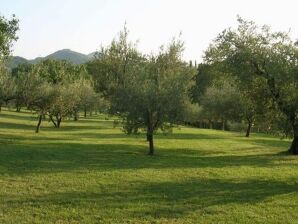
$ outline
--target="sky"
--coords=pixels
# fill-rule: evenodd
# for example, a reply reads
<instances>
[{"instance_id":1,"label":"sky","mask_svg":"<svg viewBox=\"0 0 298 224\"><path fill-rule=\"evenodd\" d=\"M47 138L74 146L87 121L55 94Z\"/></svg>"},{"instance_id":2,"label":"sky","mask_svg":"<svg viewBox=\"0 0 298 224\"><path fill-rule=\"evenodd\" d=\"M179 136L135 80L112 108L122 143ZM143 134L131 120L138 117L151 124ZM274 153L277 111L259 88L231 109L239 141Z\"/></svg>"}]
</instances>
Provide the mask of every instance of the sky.
<instances>
[{"instance_id":1,"label":"sky","mask_svg":"<svg viewBox=\"0 0 298 224\"><path fill-rule=\"evenodd\" d=\"M270 25L274 31L287 31L291 30L291 34L294 39L298 39L298 0L292 0L0 0L0 15L10 18L13 13L20 20L19 40L13 45L13 54L30 59L47 55L61 49L69 49L87 54L98 50L101 45L106 46L115 38L126 22L130 33L130 40L139 42L138 46L145 53L156 52L162 44L166 44L174 37L182 33L181 39L185 42L184 59L201 61L204 51L215 37L224 29L230 27L236 27L236 19L238 14L245 19L252 20L261 25L266 24Z\"/></svg>"}]
</instances>

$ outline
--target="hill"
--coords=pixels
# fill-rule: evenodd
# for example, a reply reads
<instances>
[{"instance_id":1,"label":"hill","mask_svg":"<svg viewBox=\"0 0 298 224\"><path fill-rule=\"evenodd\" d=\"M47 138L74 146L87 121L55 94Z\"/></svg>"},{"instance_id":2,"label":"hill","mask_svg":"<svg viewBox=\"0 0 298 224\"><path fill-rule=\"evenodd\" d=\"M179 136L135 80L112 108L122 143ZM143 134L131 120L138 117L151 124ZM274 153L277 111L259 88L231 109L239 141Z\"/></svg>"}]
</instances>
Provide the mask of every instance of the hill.
<instances>
[{"instance_id":1,"label":"hill","mask_svg":"<svg viewBox=\"0 0 298 224\"><path fill-rule=\"evenodd\" d=\"M66 120L60 129L56 129L48 122L44 121L40 134L35 134L36 115L25 111L20 113L8 111L4 108L0 114L0 212L0 223L171 223L175 224L192 223L297 223L298 217L297 209L298 195L297 181L298 171L298 158L283 153L290 143L268 135L252 134L251 138L246 138L240 133L183 127L173 130L172 134L165 135L156 133L156 156L147 156L147 144L144 134L127 136L118 128L113 127L113 120L104 115L98 115L76 121Z\"/></svg>"},{"instance_id":2,"label":"hill","mask_svg":"<svg viewBox=\"0 0 298 224\"><path fill-rule=\"evenodd\" d=\"M18 66L20 64L28 63L30 62L26 59L22 57L16 56L12 57L11 57L7 63L7 65L9 68L13 68Z\"/></svg>"},{"instance_id":3,"label":"hill","mask_svg":"<svg viewBox=\"0 0 298 224\"><path fill-rule=\"evenodd\" d=\"M18 64L27 63L35 64L43 60L49 59L58 60L65 60L75 64L82 64L87 62L91 60L94 56L95 52L88 54L84 54L70 50L71 49L64 49L55 52L51 54L44 57L39 57L32 60L29 60L22 57L16 56L12 56L8 62L8 66L9 68L13 68L17 66Z\"/></svg>"},{"instance_id":4,"label":"hill","mask_svg":"<svg viewBox=\"0 0 298 224\"><path fill-rule=\"evenodd\" d=\"M81 64L85 63L90 60L89 56L78 52L73 51L69 49L64 49L55 52L45 57L44 59L49 59L62 60L66 60L75 64Z\"/></svg>"}]
</instances>

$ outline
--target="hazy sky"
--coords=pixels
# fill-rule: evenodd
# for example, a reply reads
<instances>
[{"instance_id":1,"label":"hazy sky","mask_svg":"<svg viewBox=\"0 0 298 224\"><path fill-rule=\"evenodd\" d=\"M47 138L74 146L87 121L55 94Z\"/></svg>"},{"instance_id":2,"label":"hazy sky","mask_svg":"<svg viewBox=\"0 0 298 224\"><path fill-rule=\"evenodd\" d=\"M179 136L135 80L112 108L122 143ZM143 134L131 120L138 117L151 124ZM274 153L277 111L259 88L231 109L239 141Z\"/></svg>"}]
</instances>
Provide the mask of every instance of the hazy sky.
<instances>
[{"instance_id":1,"label":"hazy sky","mask_svg":"<svg viewBox=\"0 0 298 224\"><path fill-rule=\"evenodd\" d=\"M99 49L101 44L106 45L115 37L126 21L131 35L131 40L140 40L139 47L145 52L156 51L161 44L166 43L181 32L186 47L184 59L199 60L211 41L222 30L230 26L235 26L237 13L244 18L253 20L260 24L270 24L274 30L291 31L294 38L298 39L298 0L292 0L117 0L0 0L0 14L9 17L14 13L20 20L19 39L15 45L13 54L25 57L29 59L49 54L57 50L67 48L84 53L89 53Z\"/></svg>"}]
</instances>

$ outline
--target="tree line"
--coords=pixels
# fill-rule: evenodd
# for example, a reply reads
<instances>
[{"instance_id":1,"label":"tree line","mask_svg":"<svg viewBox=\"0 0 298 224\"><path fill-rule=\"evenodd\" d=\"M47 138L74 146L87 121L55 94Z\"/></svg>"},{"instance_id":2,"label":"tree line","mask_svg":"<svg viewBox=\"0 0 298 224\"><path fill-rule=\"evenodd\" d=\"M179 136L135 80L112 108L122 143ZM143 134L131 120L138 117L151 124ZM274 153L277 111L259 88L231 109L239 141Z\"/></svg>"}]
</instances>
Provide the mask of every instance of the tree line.
<instances>
[{"instance_id":1,"label":"tree line","mask_svg":"<svg viewBox=\"0 0 298 224\"><path fill-rule=\"evenodd\" d=\"M108 46L102 48L95 56L93 60L83 65L74 65L65 61L45 60L35 65L23 64L11 70L6 68L5 63L8 59L12 43L17 40L18 21L14 16L10 21L0 16L0 55L1 59L0 74L0 109L3 104L11 104L18 111L25 107L37 115L36 132L39 132L43 120L47 119L52 122L54 127L59 128L63 120L67 118L78 120L80 112L87 116L87 111L97 111L115 115L120 119L125 133L134 134L142 131L146 132L150 155L154 155L154 134L159 130L169 133L175 125L184 124L205 128L218 128L228 130L234 127L246 125L245 137L249 137L252 128L264 131L282 134L293 138L289 151L293 154L298 154L298 93L297 89L298 77L298 44L292 41L288 33L274 32L267 26L259 26L252 22L238 18L238 29L226 29L213 41L205 52L203 62L199 65L183 61L183 55L184 45L180 38L175 38L166 45L160 47L157 53L145 54L139 50L136 42L130 41L128 37L129 33L126 26Z\"/></svg>"}]
</instances>

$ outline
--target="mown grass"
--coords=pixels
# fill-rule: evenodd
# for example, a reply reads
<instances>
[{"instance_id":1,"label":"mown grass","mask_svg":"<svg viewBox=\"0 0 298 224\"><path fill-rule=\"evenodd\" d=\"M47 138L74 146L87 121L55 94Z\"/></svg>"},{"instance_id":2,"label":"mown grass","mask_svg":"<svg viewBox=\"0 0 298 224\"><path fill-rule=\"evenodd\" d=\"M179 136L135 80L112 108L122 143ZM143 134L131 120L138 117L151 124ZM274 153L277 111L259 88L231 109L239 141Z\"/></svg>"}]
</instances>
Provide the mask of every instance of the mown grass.
<instances>
[{"instance_id":1,"label":"mown grass","mask_svg":"<svg viewBox=\"0 0 298 224\"><path fill-rule=\"evenodd\" d=\"M127 136L118 128L113 128L113 120L107 120L104 115L81 120L77 122L71 121L64 122L61 129L54 129L50 123L44 121L40 134L35 134L36 116L28 112L16 113L5 110L0 113L0 223L298 223L298 157L287 155L284 151L289 147L289 141L263 135L254 134L248 139L237 133L181 127L169 135L157 134L155 143L157 155L152 157L146 155L148 146L143 135L135 136Z\"/></svg>"}]
</instances>

